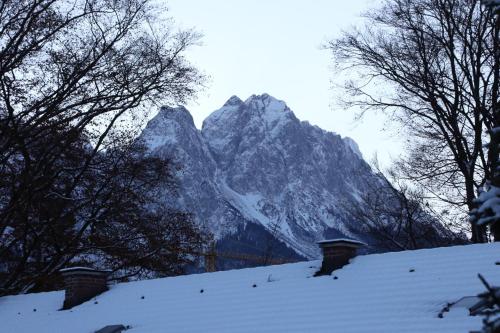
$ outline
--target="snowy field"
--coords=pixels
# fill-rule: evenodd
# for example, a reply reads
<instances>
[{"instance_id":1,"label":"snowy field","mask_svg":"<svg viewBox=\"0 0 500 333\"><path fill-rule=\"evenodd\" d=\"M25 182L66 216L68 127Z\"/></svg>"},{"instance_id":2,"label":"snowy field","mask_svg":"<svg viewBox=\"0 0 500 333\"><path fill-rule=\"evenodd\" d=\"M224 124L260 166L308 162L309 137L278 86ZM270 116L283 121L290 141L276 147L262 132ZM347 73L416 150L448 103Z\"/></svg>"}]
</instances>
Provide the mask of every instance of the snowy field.
<instances>
[{"instance_id":1,"label":"snowy field","mask_svg":"<svg viewBox=\"0 0 500 333\"><path fill-rule=\"evenodd\" d=\"M485 291L476 275L481 272L492 285L500 285L500 243L359 256L349 265L329 276L311 277L320 265L319 261L220 272L118 284L95 299L69 310L59 312L65 292L54 292L4 297L0 299L0 333L53 333L57 332L91 333L107 325L120 324L132 326L126 333L207 332L358 332L437 332L464 333L481 327L481 318L469 316L466 307L454 307L441 318L437 316L448 302L454 302L465 296L472 296Z\"/></svg>"}]
</instances>

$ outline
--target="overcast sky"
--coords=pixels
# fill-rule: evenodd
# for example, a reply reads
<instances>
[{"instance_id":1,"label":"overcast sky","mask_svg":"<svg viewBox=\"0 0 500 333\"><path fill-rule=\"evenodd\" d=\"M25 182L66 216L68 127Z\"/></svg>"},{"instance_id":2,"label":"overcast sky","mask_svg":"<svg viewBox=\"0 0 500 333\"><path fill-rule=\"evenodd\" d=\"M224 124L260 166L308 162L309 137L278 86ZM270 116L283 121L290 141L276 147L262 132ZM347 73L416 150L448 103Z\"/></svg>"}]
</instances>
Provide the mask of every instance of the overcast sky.
<instances>
[{"instance_id":1,"label":"overcast sky","mask_svg":"<svg viewBox=\"0 0 500 333\"><path fill-rule=\"evenodd\" d=\"M383 130L388 121L382 116L370 115L361 123L354 121L354 111L343 110L337 104L338 96L344 92L340 89L331 87L335 77L329 52L321 47L327 40L338 36L341 31L361 23L360 13L374 6L377 0L316 0L312 1L292 0L168 0L169 15L173 17L177 26L195 29L203 34L203 45L193 48L188 54L188 58L210 77L207 89L196 101L188 106L199 129L204 118L217 109L232 95L237 95L243 100L253 94L267 93L286 102L298 118L345 136L352 137L358 144L365 158L370 159L375 152L384 165L388 165L391 157L396 157L401 149L400 140L391 133Z\"/></svg>"}]
</instances>

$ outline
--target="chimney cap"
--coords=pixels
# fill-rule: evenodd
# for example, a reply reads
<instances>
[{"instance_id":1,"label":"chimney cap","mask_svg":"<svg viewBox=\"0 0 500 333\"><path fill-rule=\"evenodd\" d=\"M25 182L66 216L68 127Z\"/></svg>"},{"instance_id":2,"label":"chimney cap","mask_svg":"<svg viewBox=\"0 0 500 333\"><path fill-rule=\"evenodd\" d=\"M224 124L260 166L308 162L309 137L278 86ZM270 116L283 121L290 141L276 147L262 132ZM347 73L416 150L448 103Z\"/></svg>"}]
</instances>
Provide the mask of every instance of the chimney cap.
<instances>
[{"instance_id":1,"label":"chimney cap","mask_svg":"<svg viewBox=\"0 0 500 333\"><path fill-rule=\"evenodd\" d=\"M347 247L358 248L362 246L366 246L366 244L360 241L352 239L344 238L337 238L335 239L331 239L323 240L316 243L321 247L332 247L343 246Z\"/></svg>"},{"instance_id":2,"label":"chimney cap","mask_svg":"<svg viewBox=\"0 0 500 333\"><path fill-rule=\"evenodd\" d=\"M58 271L64 276L69 275L79 274L100 275L107 275L111 273L113 271L109 270L99 270L88 267L84 267L80 266L81 267L73 267L65 268Z\"/></svg>"}]
</instances>

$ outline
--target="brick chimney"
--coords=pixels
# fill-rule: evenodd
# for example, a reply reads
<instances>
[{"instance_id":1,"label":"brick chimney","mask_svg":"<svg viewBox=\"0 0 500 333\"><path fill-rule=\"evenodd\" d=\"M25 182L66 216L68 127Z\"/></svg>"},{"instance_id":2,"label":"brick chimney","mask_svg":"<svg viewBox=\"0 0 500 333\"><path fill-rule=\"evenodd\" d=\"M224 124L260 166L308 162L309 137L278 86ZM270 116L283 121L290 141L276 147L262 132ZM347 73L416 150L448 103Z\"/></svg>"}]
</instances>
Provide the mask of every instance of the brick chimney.
<instances>
[{"instance_id":1,"label":"brick chimney","mask_svg":"<svg viewBox=\"0 0 500 333\"><path fill-rule=\"evenodd\" d=\"M60 270L60 272L64 278L65 288L65 297L63 309L68 309L87 301L105 291L108 290L107 283L107 278L110 272L108 271L97 270L86 267L73 267Z\"/></svg>"},{"instance_id":2,"label":"brick chimney","mask_svg":"<svg viewBox=\"0 0 500 333\"><path fill-rule=\"evenodd\" d=\"M323 254L323 257L321 269L314 276L329 275L333 271L342 267L347 264L348 264L349 260L355 257L357 253L357 249L365 244L356 240L350 239L332 239L328 240L319 241L318 244L322 250Z\"/></svg>"}]
</instances>

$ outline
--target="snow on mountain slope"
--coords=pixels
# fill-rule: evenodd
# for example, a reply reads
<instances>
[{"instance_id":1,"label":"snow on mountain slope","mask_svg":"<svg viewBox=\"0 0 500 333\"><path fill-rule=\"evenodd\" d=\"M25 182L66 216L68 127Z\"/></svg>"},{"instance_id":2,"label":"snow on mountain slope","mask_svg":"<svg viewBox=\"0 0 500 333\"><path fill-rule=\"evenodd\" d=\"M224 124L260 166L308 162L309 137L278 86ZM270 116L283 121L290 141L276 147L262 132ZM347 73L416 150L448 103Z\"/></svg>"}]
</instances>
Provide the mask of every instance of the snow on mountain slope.
<instances>
[{"instance_id":1,"label":"snow on mountain slope","mask_svg":"<svg viewBox=\"0 0 500 333\"><path fill-rule=\"evenodd\" d=\"M163 158L172 160L179 167L176 176L179 184L178 193L173 194L168 191L162 191L160 186L160 192L164 200L172 206L195 214L196 219L198 223L210 229L217 236L235 231L234 226L242 221L240 213L229 204L220 190L216 180L217 166L199 130L195 127L192 117L184 107L180 106L176 108L162 107L157 116L150 121L140 137L149 148L150 153Z\"/></svg>"},{"instance_id":2,"label":"snow on mountain slope","mask_svg":"<svg viewBox=\"0 0 500 333\"><path fill-rule=\"evenodd\" d=\"M352 333L369 332L392 333L407 332L464 333L481 328L481 317L470 317L466 307L454 306L439 319L438 315L448 303L453 303L465 296L474 296L484 291L484 287L476 276L479 272L493 285L500 285L499 265L495 265L500 251L500 243L493 243L359 256L344 268L333 272L333 276L311 277L320 265L319 261L184 276L118 284L96 298L70 310L60 311L64 296L64 291L4 297L0 298L0 313L1 331L5 333L90 333L108 325L124 324L132 326L126 333L203 332L251 332L274 333L333 332Z\"/></svg>"},{"instance_id":3,"label":"snow on mountain slope","mask_svg":"<svg viewBox=\"0 0 500 333\"><path fill-rule=\"evenodd\" d=\"M208 227L219 240L250 222L261 226L265 230L270 231L300 255L313 259L319 255L315 242L325 237L344 236L363 238L361 234L352 234L357 221L353 221L340 206L340 202L355 202L358 195L380 181L363 159L354 141L298 120L285 103L267 94L253 95L244 101L234 95L220 109L214 112L204 121L201 131L196 128L186 108L162 108L160 112L148 125L141 136L149 146L152 153L167 158L171 158L183 167L179 173L181 198L176 204L181 208L194 213L198 222Z\"/></svg>"}]
</instances>

